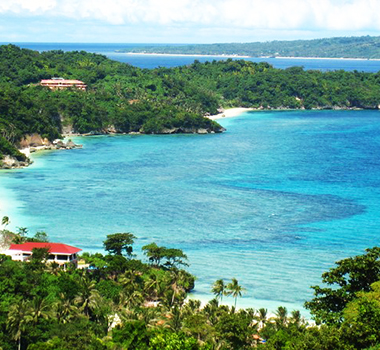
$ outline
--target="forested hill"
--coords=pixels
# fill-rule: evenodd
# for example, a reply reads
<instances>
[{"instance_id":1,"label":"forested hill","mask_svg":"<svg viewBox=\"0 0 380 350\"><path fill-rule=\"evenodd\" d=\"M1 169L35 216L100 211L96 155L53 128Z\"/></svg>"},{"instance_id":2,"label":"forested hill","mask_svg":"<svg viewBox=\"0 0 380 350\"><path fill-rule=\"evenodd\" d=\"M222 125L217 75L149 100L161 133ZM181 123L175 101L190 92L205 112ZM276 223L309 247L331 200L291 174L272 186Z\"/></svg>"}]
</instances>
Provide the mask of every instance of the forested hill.
<instances>
[{"instance_id":1,"label":"forested hill","mask_svg":"<svg viewBox=\"0 0 380 350\"><path fill-rule=\"evenodd\" d=\"M327 72L304 70L300 67L294 67L283 70L274 68L269 64L238 60L217 61L202 63L196 61L189 66L144 70L108 59L104 56L85 52L73 52L53 51L40 53L10 45L0 47L0 160L9 155L21 160L26 158L15 149L25 135L36 133L49 140L59 137L65 127L79 133L131 132L154 133L219 132L223 130L220 125L203 116L208 113L215 114L220 107L252 107L262 109L361 108L377 109L380 104L380 74L341 71ZM38 84L41 79L52 77L83 80L88 86L87 91L72 89L53 91Z\"/></svg>"},{"instance_id":2,"label":"forested hill","mask_svg":"<svg viewBox=\"0 0 380 350\"><path fill-rule=\"evenodd\" d=\"M380 37L363 36L361 37L341 37L320 39L308 40L282 41L242 43L197 44L189 45L147 46L123 50L124 52L145 53L189 54L212 55L234 55L256 57L310 57L333 58L352 58L375 59L380 59Z\"/></svg>"}]
</instances>

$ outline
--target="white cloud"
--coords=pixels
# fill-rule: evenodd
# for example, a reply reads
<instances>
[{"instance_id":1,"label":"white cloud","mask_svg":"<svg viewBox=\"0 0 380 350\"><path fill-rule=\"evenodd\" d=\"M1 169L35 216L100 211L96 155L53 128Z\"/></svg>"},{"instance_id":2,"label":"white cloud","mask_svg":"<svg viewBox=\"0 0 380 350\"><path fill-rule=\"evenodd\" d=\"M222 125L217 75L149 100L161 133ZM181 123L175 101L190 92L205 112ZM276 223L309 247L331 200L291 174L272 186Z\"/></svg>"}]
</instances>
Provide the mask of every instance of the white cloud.
<instances>
[{"instance_id":1,"label":"white cloud","mask_svg":"<svg viewBox=\"0 0 380 350\"><path fill-rule=\"evenodd\" d=\"M14 14L31 16L36 15L55 17L61 17L79 20L95 20L114 25L137 24L163 25L165 26L174 25L201 27L224 27L253 29L322 30L334 30L338 31L351 30L380 30L380 0L0 0L0 15Z\"/></svg>"}]
</instances>

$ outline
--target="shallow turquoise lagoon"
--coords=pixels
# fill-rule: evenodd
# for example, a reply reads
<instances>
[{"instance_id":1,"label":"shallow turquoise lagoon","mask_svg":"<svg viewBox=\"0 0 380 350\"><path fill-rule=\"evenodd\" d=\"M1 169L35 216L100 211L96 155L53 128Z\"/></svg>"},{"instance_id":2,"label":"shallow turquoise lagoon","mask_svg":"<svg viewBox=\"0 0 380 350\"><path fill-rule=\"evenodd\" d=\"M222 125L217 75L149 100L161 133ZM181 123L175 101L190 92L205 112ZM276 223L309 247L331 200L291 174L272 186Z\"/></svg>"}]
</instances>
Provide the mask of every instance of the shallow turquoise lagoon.
<instances>
[{"instance_id":1,"label":"shallow turquoise lagoon","mask_svg":"<svg viewBox=\"0 0 380 350\"><path fill-rule=\"evenodd\" d=\"M37 153L33 167L0 173L2 215L10 215L13 227L28 227L32 233L38 230L46 230L53 241L65 242L89 251L101 251L105 235L116 232L133 232L138 238L134 251L142 258L141 246L153 241L160 245L182 248L188 255L191 271L198 277L194 297L206 299L211 297L210 286L216 279L236 277L248 291L238 305L273 309L282 304L290 309L301 308L305 300L313 296L309 286L319 283L321 273L331 267L336 260L362 252L367 247L379 245L380 181L380 111L287 111L283 112L252 112L220 121L228 130L225 134L202 135L135 136L104 136L78 139L85 147L79 150Z\"/></svg>"}]
</instances>

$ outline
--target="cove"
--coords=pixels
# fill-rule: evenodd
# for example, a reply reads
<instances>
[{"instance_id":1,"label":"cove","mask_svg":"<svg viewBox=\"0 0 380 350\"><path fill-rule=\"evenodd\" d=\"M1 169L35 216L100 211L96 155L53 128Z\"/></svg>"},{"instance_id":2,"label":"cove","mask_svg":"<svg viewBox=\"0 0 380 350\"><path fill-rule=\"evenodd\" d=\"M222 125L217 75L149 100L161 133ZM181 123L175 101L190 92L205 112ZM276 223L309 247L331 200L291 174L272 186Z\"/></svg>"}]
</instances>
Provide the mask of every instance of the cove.
<instances>
[{"instance_id":1,"label":"cove","mask_svg":"<svg viewBox=\"0 0 380 350\"><path fill-rule=\"evenodd\" d=\"M204 135L130 135L86 137L76 140L84 145L84 149L40 153L34 156L35 163L29 168L0 173L1 199L0 216L10 215L13 227L28 227L31 233L40 230L46 231L52 241L72 244L90 252L103 251L102 242L107 234L118 232L131 232L136 235L135 252L141 257L141 247L149 242L182 249L189 256L190 271L198 277L193 297L205 300L211 298L210 287L216 279L236 277L247 292L237 305L243 307L266 307L273 310L282 304L290 309L301 309L304 301L312 297L310 286L320 283L320 275L341 258L363 253L364 248L379 245L380 179L380 111L269 111L245 113L238 117L219 121L227 129L227 133Z\"/></svg>"}]
</instances>

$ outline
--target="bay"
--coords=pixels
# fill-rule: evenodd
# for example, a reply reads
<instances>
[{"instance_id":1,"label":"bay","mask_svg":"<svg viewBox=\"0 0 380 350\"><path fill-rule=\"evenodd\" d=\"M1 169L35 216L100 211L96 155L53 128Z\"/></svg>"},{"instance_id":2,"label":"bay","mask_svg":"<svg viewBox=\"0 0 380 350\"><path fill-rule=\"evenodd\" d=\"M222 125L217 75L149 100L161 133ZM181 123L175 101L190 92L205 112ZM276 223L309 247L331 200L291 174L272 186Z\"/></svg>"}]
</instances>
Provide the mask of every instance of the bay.
<instances>
[{"instance_id":1,"label":"bay","mask_svg":"<svg viewBox=\"0 0 380 350\"><path fill-rule=\"evenodd\" d=\"M215 280L236 278L248 290L237 306L274 309L281 304L291 309L301 309L304 301L312 297L310 286L320 283L320 275L341 258L363 253L365 248L379 245L380 177L380 115L378 111L271 111L245 113L238 117L220 120L227 133L204 135L141 135L99 136L76 139L85 145L83 149L34 154L35 163L29 168L0 173L1 215L10 215L13 228L27 226L32 233L44 229L53 241L69 243L91 252L102 251L102 242L107 234L118 232L133 232L137 237L135 251L142 259L141 247L150 242L182 249L188 254L191 272L197 276L195 297L204 300L211 298L210 287Z\"/></svg>"},{"instance_id":2,"label":"bay","mask_svg":"<svg viewBox=\"0 0 380 350\"><path fill-rule=\"evenodd\" d=\"M115 51L131 48L136 46L153 45L161 46L167 44L127 44L102 43L19 43L13 43L23 48L39 51L57 50L70 51L84 51L103 54L112 59L139 67L151 69L159 67L173 67L191 64L196 60L203 62L215 60L225 60L227 57L219 56L172 56L150 55L132 55L125 53L119 53ZM380 71L380 60L334 59L310 59L292 58L288 59L270 58L243 58L246 60L256 62L267 62L277 68L285 69L294 66L302 66L307 70L311 69L324 71L343 70L351 71L376 72ZM241 58L232 58L236 60ZM2 44L9 44L3 42Z\"/></svg>"}]
</instances>

